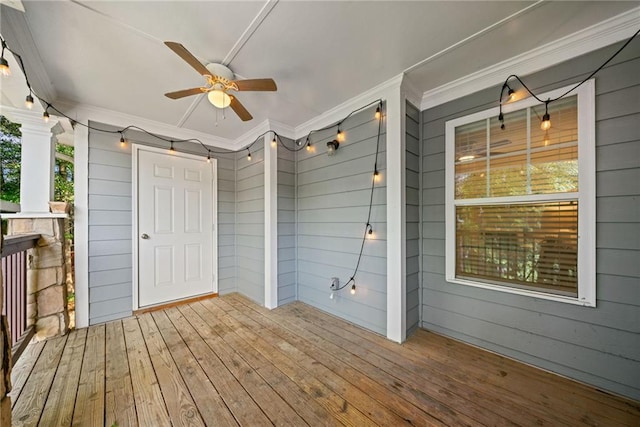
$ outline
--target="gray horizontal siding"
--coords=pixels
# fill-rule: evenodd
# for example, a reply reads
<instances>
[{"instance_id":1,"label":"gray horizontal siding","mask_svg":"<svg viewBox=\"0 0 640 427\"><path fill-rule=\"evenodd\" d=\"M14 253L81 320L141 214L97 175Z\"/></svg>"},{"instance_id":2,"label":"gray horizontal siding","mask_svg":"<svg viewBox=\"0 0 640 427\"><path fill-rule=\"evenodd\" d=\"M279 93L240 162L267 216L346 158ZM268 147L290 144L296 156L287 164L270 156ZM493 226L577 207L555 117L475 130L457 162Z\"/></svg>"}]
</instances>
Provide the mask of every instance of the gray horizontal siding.
<instances>
[{"instance_id":1,"label":"gray horizontal siding","mask_svg":"<svg viewBox=\"0 0 640 427\"><path fill-rule=\"evenodd\" d=\"M89 246L89 324L95 324L129 316L132 312L133 248L132 231L133 227L132 206L132 171L131 144L121 147L117 135L94 131L89 132L88 188ZM218 160L218 220L219 290L224 293L235 290L235 155L215 155ZM126 138L145 145L163 147L162 143L142 134L129 132ZM116 129L107 125L97 124L100 129Z\"/></svg>"},{"instance_id":2,"label":"gray horizontal siding","mask_svg":"<svg viewBox=\"0 0 640 427\"><path fill-rule=\"evenodd\" d=\"M408 335L419 326L420 294L419 296L420 244L419 221L420 199L420 155L419 126L420 114L417 108L406 102L406 163L405 168L406 202L406 292L406 330Z\"/></svg>"},{"instance_id":3,"label":"gray horizontal siding","mask_svg":"<svg viewBox=\"0 0 640 427\"><path fill-rule=\"evenodd\" d=\"M298 299L309 304L380 333L386 334L386 188L384 178L386 172L385 133L381 135L378 169L383 179L376 185L371 221L376 237L367 241L356 278L357 295L350 295L348 287L337 293L334 299L329 298L331 277L339 277L342 285L353 275L366 224L375 156L378 122L372 117L375 107L357 114L347 120L342 127L346 138L333 157L327 156L325 146L328 140L334 139L336 128L312 135L313 151L302 150L297 153L296 194Z\"/></svg>"},{"instance_id":4,"label":"gray horizontal siding","mask_svg":"<svg viewBox=\"0 0 640 427\"><path fill-rule=\"evenodd\" d=\"M297 300L296 271L296 231L295 216L296 182L295 153L278 146L277 176L278 188L278 222L277 226L278 234L278 306ZM284 143L288 146L294 146L292 140L284 139Z\"/></svg>"},{"instance_id":5,"label":"gray horizontal siding","mask_svg":"<svg viewBox=\"0 0 640 427\"><path fill-rule=\"evenodd\" d=\"M264 304L264 260L264 151L262 144L257 143L251 151L252 160L248 161L246 152L237 153L235 161L236 169L236 205L235 231L236 245L236 290L262 305Z\"/></svg>"},{"instance_id":6,"label":"gray horizontal siding","mask_svg":"<svg viewBox=\"0 0 640 427\"><path fill-rule=\"evenodd\" d=\"M94 324L132 315L132 183L131 148L129 144L125 147L120 147L119 138L111 134L89 131L89 157L88 174L89 202L88 206L89 214L89 323Z\"/></svg>"},{"instance_id":7,"label":"gray horizontal siding","mask_svg":"<svg viewBox=\"0 0 640 427\"><path fill-rule=\"evenodd\" d=\"M634 42L596 76L596 198L597 208L596 238L597 308L589 308L448 283L445 279L444 146L444 125L445 121L494 106L499 87L490 88L423 112L422 172L422 247L423 277L421 286L422 296L422 326L617 393L640 399L640 200L640 75L640 44ZM575 83L585 77L617 49L618 45L596 51L525 78L527 84L539 92Z\"/></svg>"},{"instance_id":8,"label":"gray horizontal siding","mask_svg":"<svg viewBox=\"0 0 640 427\"><path fill-rule=\"evenodd\" d=\"M222 295L228 293L237 291L236 280L236 251L235 228L236 196L235 173L235 154L225 154L223 155L217 155L218 181L218 292Z\"/></svg>"}]
</instances>

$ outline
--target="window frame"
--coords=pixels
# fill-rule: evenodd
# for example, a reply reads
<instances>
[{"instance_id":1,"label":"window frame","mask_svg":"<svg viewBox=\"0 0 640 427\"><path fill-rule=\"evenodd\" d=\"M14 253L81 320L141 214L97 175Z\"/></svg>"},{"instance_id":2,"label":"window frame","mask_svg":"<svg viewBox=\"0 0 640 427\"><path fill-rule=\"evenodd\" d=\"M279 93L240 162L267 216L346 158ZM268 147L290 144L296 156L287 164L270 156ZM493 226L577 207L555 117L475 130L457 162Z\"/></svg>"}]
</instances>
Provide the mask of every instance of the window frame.
<instances>
[{"instance_id":1,"label":"window frame","mask_svg":"<svg viewBox=\"0 0 640 427\"><path fill-rule=\"evenodd\" d=\"M578 121L578 193L556 193L521 196L489 197L477 199L455 199L455 129L460 126L481 120L498 116L500 107L495 107L462 117L446 121L445 126L445 274L447 282L537 298L591 307L596 307L596 220L595 113L595 80L591 78L567 96L577 95ZM553 294L542 291L511 287L503 282L494 284L456 277L456 207L465 205L510 204L551 202L576 197L578 201L578 297ZM533 96L524 99L503 104L503 114L512 112L541 104ZM574 85L557 89L538 95L539 99L552 99L563 94Z\"/></svg>"}]
</instances>

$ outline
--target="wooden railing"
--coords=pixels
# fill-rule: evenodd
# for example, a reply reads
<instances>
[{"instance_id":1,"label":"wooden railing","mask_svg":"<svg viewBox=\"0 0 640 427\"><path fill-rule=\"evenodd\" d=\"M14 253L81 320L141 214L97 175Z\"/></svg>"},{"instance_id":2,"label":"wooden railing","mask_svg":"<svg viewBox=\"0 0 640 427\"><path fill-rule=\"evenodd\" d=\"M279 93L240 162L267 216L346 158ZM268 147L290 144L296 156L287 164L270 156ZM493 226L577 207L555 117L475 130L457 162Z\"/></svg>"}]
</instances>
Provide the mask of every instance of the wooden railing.
<instances>
[{"instance_id":1,"label":"wooden railing","mask_svg":"<svg viewBox=\"0 0 640 427\"><path fill-rule=\"evenodd\" d=\"M27 327L27 284L28 250L35 247L40 236L39 234L24 235L7 237L4 240L1 256L3 280L4 300L2 314L6 316L9 325L13 359L15 363L35 332L33 326Z\"/></svg>"}]
</instances>

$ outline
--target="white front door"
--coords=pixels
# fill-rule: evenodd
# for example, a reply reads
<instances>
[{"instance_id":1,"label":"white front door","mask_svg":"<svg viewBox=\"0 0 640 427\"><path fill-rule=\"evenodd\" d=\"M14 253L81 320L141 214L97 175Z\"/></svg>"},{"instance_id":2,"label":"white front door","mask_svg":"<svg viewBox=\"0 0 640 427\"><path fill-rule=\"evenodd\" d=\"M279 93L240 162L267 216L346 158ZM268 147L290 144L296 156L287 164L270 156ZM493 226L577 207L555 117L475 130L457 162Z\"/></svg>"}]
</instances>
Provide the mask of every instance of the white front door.
<instances>
[{"instance_id":1,"label":"white front door","mask_svg":"<svg viewBox=\"0 0 640 427\"><path fill-rule=\"evenodd\" d=\"M137 186L138 302L138 308L214 292L214 232L213 168L207 161L178 153L168 154L143 147L136 147L137 159Z\"/></svg>"}]
</instances>

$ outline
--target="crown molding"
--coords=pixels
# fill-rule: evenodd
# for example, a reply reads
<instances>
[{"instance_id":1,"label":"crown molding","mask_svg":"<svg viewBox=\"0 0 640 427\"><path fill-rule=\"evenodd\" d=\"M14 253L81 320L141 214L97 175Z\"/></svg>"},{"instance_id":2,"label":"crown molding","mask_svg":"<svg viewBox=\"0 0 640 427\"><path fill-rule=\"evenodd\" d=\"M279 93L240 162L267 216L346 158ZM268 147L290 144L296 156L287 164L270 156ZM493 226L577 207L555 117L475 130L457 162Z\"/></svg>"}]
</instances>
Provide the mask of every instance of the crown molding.
<instances>
[{"instance_id":1,"label":"crown molding","mask_svg":"<svg viewBox=\"0 0 640 427\"><path fill-rule=\"evenodd\" d=\"M638 7L567 36L479 71L453 81L423 93L420 105L422 111L501 83L509 74L530 74L631 37L640 25L640 7Z\"/></svg>"},{"instance_id":2,"label":"crown molding","mask_svg":"<svg viewBox=\"0 0 640 427\"><path fill-rule=\"evenodd\" d=\"M131 125L145 129L147 131L168 137L178 139L197 139L206 145L226 149L233 150L235 145L233 141L225 138L216 137L212 135L197 131L185 129L148 119L87 104L79 104L68 101L57 101L55 105L63 111L68 117L79 117L97 121L117 127L122 127Z\"/></svg>"},{"instance_id":3,"label":"crown molding","mask_svg":"<svg viewBox=\"0 0 640 427\"><path fill-rule=\"evenodd\" d=\"M232 150L239 151L245 148L250 144L254 142L260 135L272 130L270 127L269 120L265 120L259 124L233 141L233 146Z\"/></svg>"},{"instance_id":4,"label":"crown molding","mask_svg":"<svg viewBox=\"0 0 640 427\"><path fill-rule=\"evenodd\" d=\"M294 139L299 139L308 135L312 130L321 128L337 122L341 120L354 110L379 99L386 99L390 97L395 93L399 93L404 78L404 74L400 74L378 85L367 91L360 94L298 126L295 129Z\"/></svg>"}]
</instances>

